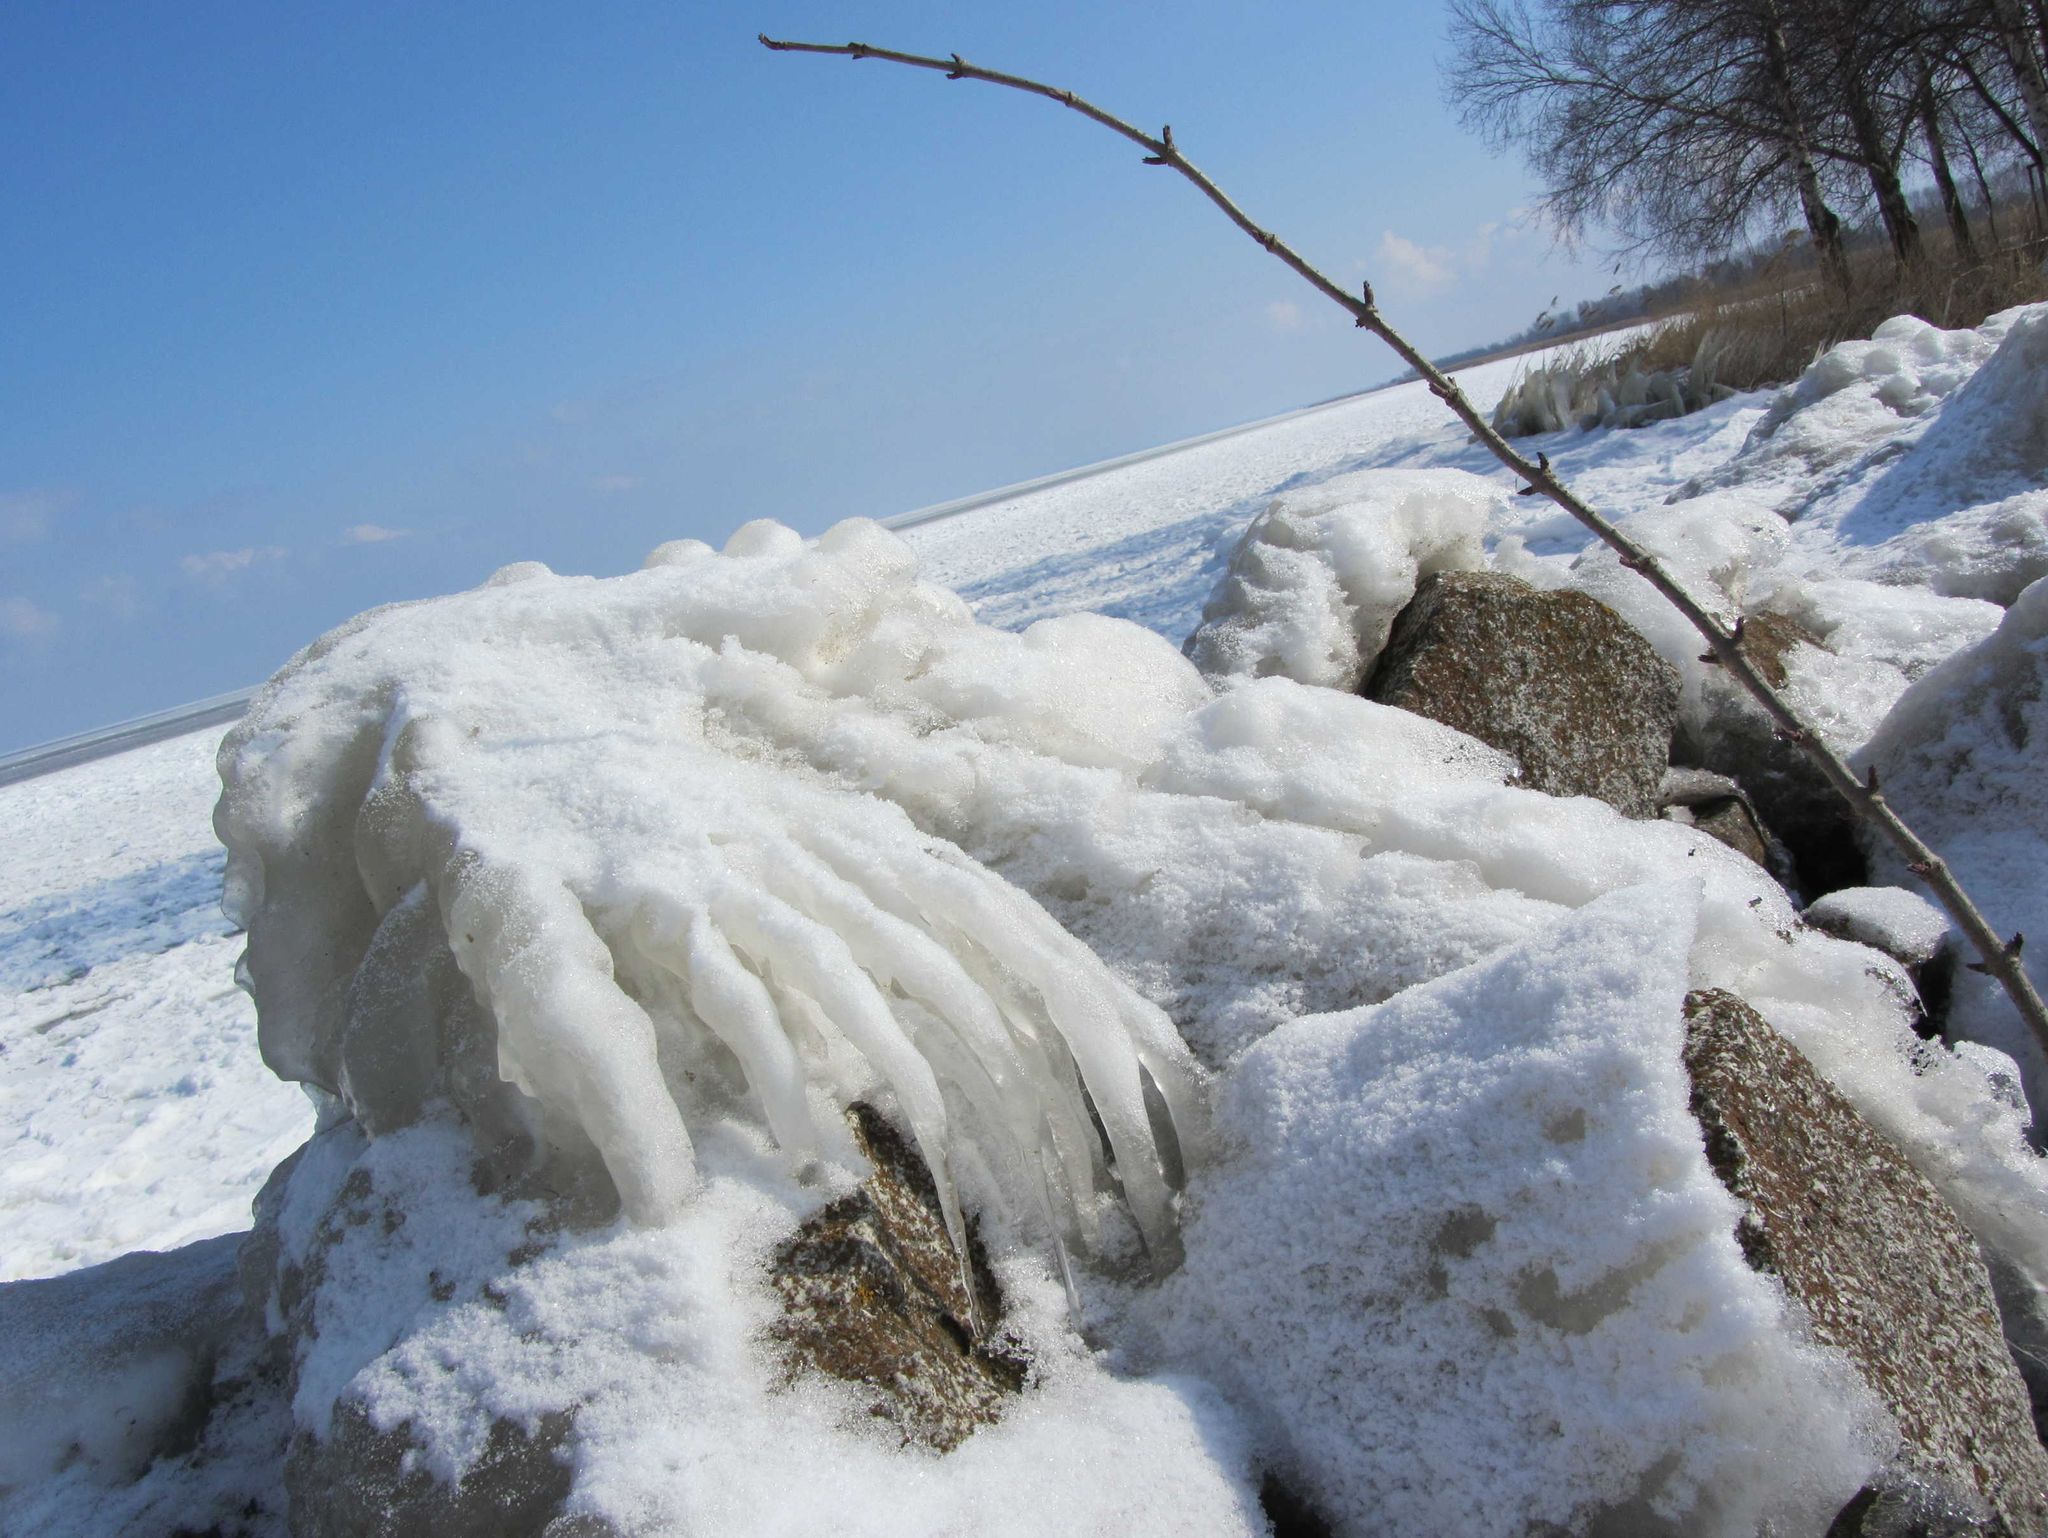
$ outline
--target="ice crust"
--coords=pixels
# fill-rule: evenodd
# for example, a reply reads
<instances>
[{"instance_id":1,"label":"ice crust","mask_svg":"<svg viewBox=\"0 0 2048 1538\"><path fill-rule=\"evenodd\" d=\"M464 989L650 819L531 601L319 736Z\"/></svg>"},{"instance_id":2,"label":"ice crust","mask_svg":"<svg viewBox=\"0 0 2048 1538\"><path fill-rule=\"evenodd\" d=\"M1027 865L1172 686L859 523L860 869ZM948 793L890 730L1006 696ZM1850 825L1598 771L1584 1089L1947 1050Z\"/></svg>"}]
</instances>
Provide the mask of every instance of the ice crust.
<instances>
[{"instance_id":1,"label":"ice crust","mask_svg":"<svg viewBox=\"0 0 2048 1538\"><path fill-rule=\"evenodd\" d=\"M1275 499L1245 530L1203 612L1204 623L1189 640L1189 653L1204 675L1220 682L1273 676L1350 691L1360 686L1386 641L1393 622L1422 578L1439 571L1484 567L1482 537L1503 496L1497 485L1460 470L1369 471L1340 476Z\"/></svg>"}]
</instances>

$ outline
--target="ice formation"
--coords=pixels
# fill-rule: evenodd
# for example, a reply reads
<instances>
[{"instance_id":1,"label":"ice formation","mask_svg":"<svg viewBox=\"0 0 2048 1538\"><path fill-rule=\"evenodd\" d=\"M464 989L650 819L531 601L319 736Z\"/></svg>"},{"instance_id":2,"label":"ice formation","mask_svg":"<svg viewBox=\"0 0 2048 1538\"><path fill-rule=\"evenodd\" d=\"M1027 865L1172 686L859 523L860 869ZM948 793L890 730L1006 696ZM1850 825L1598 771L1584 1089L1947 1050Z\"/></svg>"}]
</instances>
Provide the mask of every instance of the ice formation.
<instances>
[{"instance_id":1,"label":"ice formation","mask_svg":"<svg viewBox=\"0 0 2048 1538\"><path fill-rule=\"evenodd\" d=\"M1442 570L1479 568L1485 565L1481 539L1503 495L1498 487L1468 472L1372 470L1343 475L1275 499L1248 527L1230 557L1228 569L1205 605L1203 626L1189 639L1188 652L1204 674L1219 681L1275 676L1347 690L1356 689L1386 642L1392 623L1423 577Z\"/></svg>"},{"instance_id":2,"label":"ice formation","mask_svg":"<svg viewBox=\"0 0 2048 1538\"><path fill-rule=\"evenodd\" d=\"M687 1113L738 1100L799 1152L818 1117L813 1088L843 1100L886 1085L942 1179L962 1128L1015 1206L1050 1199L1061 1227L1089 1239L1111 1191L1120 1189L1148 1242L1172 1254L1166 1122L1200 1163L1199 1058L1220 1069L1288 1017L1375 1002L1537 935L1599 895L1681 871L1704 884L1691 981L1736 991L1781 1028L1959 1202L2048 1204L1980 1069L1916 1059L1901 974L1866 950L1803 929L1784 891L1748 861L1693 830L1510 786L1502 756L1431 721L1283 677L1247 680L1217 698L1165 641L1121 622L1076 615L1013 635L976 625L955 597L915 581L908 551L873 525L854 522L807 545L787 529L749 525L725 549L665 547L649 570L604 582L541 575L363 617L296 658L223 747L222 829L269 1061L343 1096L370 1130L402 1123L430 1091L464 1104L487 1144L526 1128L559 1145L593 1141L634 1213L672 1214L688 1190ZM1091 1102L1109 1137L1099 1150L1088 1127Z\"/></svg>"},{"instance_id":3,"label":"ice formation","mask_svg":"<svg viewBox=\"0 0 2048 1538\"><path fill-rule=\"evenodd\" d=\"M693 1185L688 1113L723 1086L745 1095L799 1163L816 1145L814 1087L841 1100L886 1087L935 1172L956 1238L963 1233L953 1171L963 1125L1009 1188L1085 1238L1112 1180L1154 1249L1171 1247L1173 1216L1160 1140L1200 1136L1198 1075L1171 1024L1012 886L924 830L865 784L896 747L953 730L998 743L1020 735L1078 765L1126 764L1206 690L1172 649L1141 631L1084 617L1041 625L1019 639L980 630L951 595L912 582L908 551L872 523L842 524L812 547L779 525L748 525L716 556L706 546L664 546L640 574L600 583L514 568L467 595L370 612L303 651L269 684L221 749L229 905L250 930L246 961L267 1062L281 1075L332 1091L372 1133L405 1126L436 1093L464 1110L486 1155L523 1142L564 1152L594 1147L631 1216L661 1222L679 1213ZM1078 666L1090 679L1085 697L1065 684Z\"/></svg>"}]
</instances>

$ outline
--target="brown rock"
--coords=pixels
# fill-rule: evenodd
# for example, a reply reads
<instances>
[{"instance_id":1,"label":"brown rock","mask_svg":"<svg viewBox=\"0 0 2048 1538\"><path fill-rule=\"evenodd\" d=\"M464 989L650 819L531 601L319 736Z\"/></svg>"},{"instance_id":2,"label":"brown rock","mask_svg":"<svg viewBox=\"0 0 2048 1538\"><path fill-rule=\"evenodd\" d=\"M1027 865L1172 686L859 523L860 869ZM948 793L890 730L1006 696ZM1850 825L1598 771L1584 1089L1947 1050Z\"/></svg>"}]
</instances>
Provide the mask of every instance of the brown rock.
<instances>
[{"instance_id":1,"label":"brown rock","mask_svg":"<svg viewBox=\"0 0 2048 1538\"><path fill-rule=\"evenodd\" d=\"M1445 572L1427 578L1399 617L1363 691L1368 698L1430 716L1517 757L1525 785L1554 794L1598 796L1631 817L1653 817L1676 718L1680 683L1677 672L1625 621L1592 598L1573 592L1546 592L1499 573Z\"/></svg>"},{"instance_id":2,"label":"brown rock","mask_svg":"<svg viewBox=\"0 0 2048 1538\"><path fill-rule=\"evenodd\" d=\"M1707 669L1699 730L1681 730L1672 752L1675 761L1728 775L1741 784L1757 817L1788 850L1801 893L1809 900L1842 887L1863 884L1868 867L1857 840L1855 818L1806 752L1786 737L1746 690L1722 669ZM1821 640L1789 617L1771 612L1744 616L1742 642L1744 652L1772 687L1781 687L1788 679L1787 659L1804 647L1821 648Z\"/></svg>"},{"instance_id":3,"label":"brown rock","mask_svg":"<svg viewBox=\"0 0 2048 1538\"><path fill-rule=\"evenodd\" d=\"M1729 798L1721 801L1708 803L1692 808L1692 825L1761 866L1768 868L1768 847L1763 832L1744 802L1738 798Z\"/></svg>"},{"instance_id":4,"label":"brown rock","mask_svg":"<svg viewBox=\"0 0 2048 1538\"><path fill-rule=\"evenodd\" d=\"M1904 1439L1903 1470L1930 1486L1980 1496L2015 1533L2036 1534L2048 1527L2048 1456L2035 1436L2027 1394L2006 1348L1986 1268L1974 1241L1933 1186L1757 1013L1733 994L1711 989L1687 997L1685 1062L1710 1164L1747 1210L1736 1235L1753 1267L1776 1276L1804 1309L1816 1339L1843 1352L1896 1418Z\"/></svg>"},{"instance_id":5,"label":"brown rock","mask_svg":"<svg viewBox=\"0 0 2048 1538\"><path fill-rule=\"evenodd\" d=\"M871 1107L856 1103L849 1117L875 1172L855 1193L835 1201L807 1221L774 1257L773 1278L786 1309L774 1332L789 1348L793 1366L818 1370L873 1390L868 1413L894 1423L903 1437L945 1452L1000 1416L1008 1399L1023 1387L1026 1365L1013 1344L993 1331L1003 1309L1000 1293L971 1231L969 1247L974 1299L945 1225L932 1177L913 1147Z\"/></svg>"}]
</instances>

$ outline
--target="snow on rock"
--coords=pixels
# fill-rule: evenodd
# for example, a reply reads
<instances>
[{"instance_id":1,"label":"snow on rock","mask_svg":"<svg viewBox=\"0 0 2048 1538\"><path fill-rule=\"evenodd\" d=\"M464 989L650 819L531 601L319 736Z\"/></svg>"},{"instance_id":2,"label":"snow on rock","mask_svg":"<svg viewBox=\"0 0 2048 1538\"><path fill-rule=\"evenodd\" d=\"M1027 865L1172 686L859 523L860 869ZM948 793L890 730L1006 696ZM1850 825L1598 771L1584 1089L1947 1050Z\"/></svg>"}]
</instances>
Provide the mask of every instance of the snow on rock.
<instances>
[{"instance_id":1,"label":"snow on rock","mask_svg":"<svg viewBox=\"0 0 2048 1538\"><path fill-rule=\"evenodd\" d=\"M1661 780L1669 764L1679 691L1679 676L1632 627L1605 606L1577 592L1541 590L1501 572L1445 572L1426 577L1400 614L1364 688L1369 698L1442 721L1514 756L1523 783L1556 796L1595 796L1634 818L1655 815Z\"/></svg>"},{"instance_id":2,"label":"snow on rock","mask_svg":"<svg viewBox=\"0 0 2048 1538\"><path fill-rule=\"evenodd\" d=\"M657 1223L680 1213L693 1187L688 1118L723 1094L745 1094L798 1163L818 1146L815 1089L840 1102L887 1092L931 1164L955 1239L965 1241L954 1170L961 1127L1019 1198L1039 1203L1056 1234L1080 1227L1111 1186L1088 1117L1100 1116L1123 1196L1153 1249L1171 1248L1172 1210L1147 1089L1190 1139L1201 1125L1193 1065L1173 1026L1012 886L919 830L898 807L807 765L844 747L858 763L949 728L995 744L1021 739L1090 769L1143 759L1166 723L1208 691L1168 645L1128 624L1086 618L1046 622L1019 638L978 628L952 595L914 583L908 551L876 525L855 521L809 545L780 525L748 524L719 553L666 546L643 572L599 584L519 567L464 595L370 612L303 651L266 687L223 746L218 830L229 849L228 904L250 929L246 965L270 1066L336 1094L373 1133L407 1125L432 1094L452 1097L489 1158L516 1144L569 1158L595 1152L632 1217Z\"/></svg>"},{"instance_id":3,"label":"snow on rock","mask_svg":"<svg viewBox=\"0 0 2048 1538\"><path fill-rule=\"evenodd\" d=\"M190 1438L204 1418L219 1340L239 1310L234 1238L225 1236L163 1254L138 1251L100 1266L0 1288L0 1422L9 1432L0 1442L0 1491L81 1466L95 1482L114 1484L133 1479L159 1454Z\"/></svg>"},{"instance_id":4,"label":"snow on rock","mask_svg":"<svg viewBox=\"0 0 2048 1538\"><path fill-rule=\"evenodd\" d=\"M2048 1527L2048 1464L1979 1248L1930 1184L1741 999L1711 989L1687 996L1685 1060L1692 1110L1704 1131L1708 1163L1744 1209L1737 1240L1755 1269L1776 1279L1803 1312L1814 1339L1843 1352L1896 1420L1902 1442L1893 1464L1967 1503L1994 1509L2014 1534Z\"/></svg>"},{"instance_id":5,"label":"snow on rock","mask_svg":"<svg viewBox=\"0 0 2048 1538\"><path fill-rule=\"evenodd\" d=\"M293 1450L285 1469L295 1532L534 1533L559 1513L567 1530L734 1535L988 1533L1025 1537L1050 1531L1228 1538L1262 1534L1241 1427L1212 1388L1195 1381L1114 1377L1070 1331L1062 1286L1044 1261L1014 1250L997 1267L1008 1307L1004 1327L1031 1361L1031 1384L1014 1409L943 1457L904 1444L894 1423L876 1420L862 1386L810 1374L790 1378L773 1338L781 1308L768 1278L776 1247L829 1198L853 1190L852 1171L832 1172L822 1190L794 1178L770 1141L741 1118L699 1126L697 1195L669 1225L563 1223L560 1203L538 1189L477 1196L469 1133L443 1109L379 1138L343 1121L316 1136L258 1226L270 1254L268 1309L290 1356Z\"/></svg>"},{"instance_id":6,"label":"snow on rock","mask_svg":"<svg viewBox=\"0 0 2048 1538\"><path fill-rule=\"evenodd\" d=\"M1819 898L1803 912L1806 922L1837 936L1874 947L1911 966L1932 960L1951 932L1947 915L1920 893L1898 887L1861 887L1841 889Z\"/></svg>"},{"instance_id":7,"label":"snow on rock","mask_svg":"<svg viewBox=\"0 0 2048 1538\"><path fill-rule=\"evenodd\" d=\"M1279 676L1349 691L1359 687L1420 580L1434 572L1484 568L1481 538L1505 496L1499 487L1467 472L1370 470L1343 475L1275 499L1247 528L1203 610L1202 624L1189 638L1185 649L1206 677L1220 681Z\"/></svg>"},{"instance_id":8,"label":"snow on rock","mask_svg":"<svg viewBox=\"0 0 2048 1538\"><path fill-rule=\"evenodd\" d=\"M1881 1419L1840 1359L1802 1344L1781 1292L1747 1266L1733 1235L1740 1210L1706 1166L1680 1060L1682 998L1700 898L1680 882L1617 892L1480 964L1371 1008L1289 1021L1244 1056L1223 1091L1218 1128L1243 1154L1203 1187L1186 1231L1187 1264L1154 1295L1135 1302L1166 1359L1194 1364L1252 1405L1267 1450L1342 1532L1517 1537L1538 1528L1749 1536L1765 1518L1788 1532L1819 1532L1877 1462L1887 1442Z\"/></svg>"},{"instance_id":9,"label":"snow on rock","mask_svg":"<svg viewBox=\"0 0 2048 1538\"><path fill-rule=\"evenodd\" d=\"M1992 636L1944 661L1906 691L1858 761L1879 771L1887 799L1943 857L1998 931L2048 939L2048 775L2042 771L2048 740L2048 581L2039 581L2018 598ZM2031 1106L2048 1106L2048 1056L2031 1038L1997 984L1985 975L1959 971L1949 1018L1950 1032L1994 1047L2018 1060ZM1899 855L1872 845L1873 866L1897 885L1912 883ZM2037 988L2048 986L2048 945L2030 944L2024 954Z\"/></svg>"}]
</instances>

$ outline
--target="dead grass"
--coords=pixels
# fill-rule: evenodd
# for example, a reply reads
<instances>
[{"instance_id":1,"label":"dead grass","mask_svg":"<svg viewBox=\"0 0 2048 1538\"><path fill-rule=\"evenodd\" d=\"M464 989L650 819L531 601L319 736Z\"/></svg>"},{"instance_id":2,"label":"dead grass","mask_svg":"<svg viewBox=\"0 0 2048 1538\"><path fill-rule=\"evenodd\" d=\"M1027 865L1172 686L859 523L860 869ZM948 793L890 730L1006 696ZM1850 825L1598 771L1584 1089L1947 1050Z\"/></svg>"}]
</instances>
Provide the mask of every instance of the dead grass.
<instances>
[{"instance_id":1,"label":"dead grass","mask_svg":"<svg viewBox=\"0 0 2048 1538\"><path fill-rule=\"evenodd\" d=\"M2007 246L1974 262L1961 261L1942 231L1929 231L1927 257L1913 269L1902 268L1885 252L1863 251L1853 263L1854 287L1846 299L1809 269L1767 275L1742 289L1708 292L1693 307L1668 316L1645 333L1614 345L1582 344L1519 376L1496 411L1496 425L1511 435L1599 423L1633 426L1698 409L1728 395L1785 384L1797 378L1821 352L1841 341L1868 337L1877 325L1895 315L1911 313L1945 329L1973 326L2004 308L2048 299L2047 241ZM1627 404L1646 397L1656 403L1647 410Z\"/></svg>"}]
</instances>

